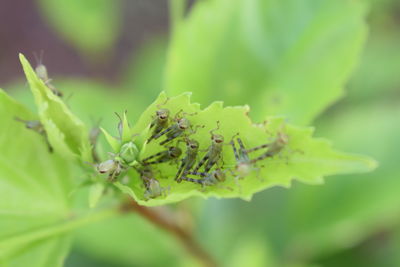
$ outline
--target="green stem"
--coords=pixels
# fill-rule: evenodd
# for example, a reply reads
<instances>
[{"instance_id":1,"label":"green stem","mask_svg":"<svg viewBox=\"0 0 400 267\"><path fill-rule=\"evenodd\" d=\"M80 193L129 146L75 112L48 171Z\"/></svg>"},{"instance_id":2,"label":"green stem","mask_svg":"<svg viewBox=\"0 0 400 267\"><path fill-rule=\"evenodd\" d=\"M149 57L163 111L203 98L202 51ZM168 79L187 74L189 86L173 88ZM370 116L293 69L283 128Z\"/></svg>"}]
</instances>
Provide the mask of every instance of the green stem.
<instances>
[{"instance_id":1,"label":"green stem","mask_svg":"<svg viewBox=\"0 0 400 267\"><path fill-rule=\"evenodd\" d=\"M186 0L169 0L170 17L170 21L172 32L175 32L176 29L178 24L180 23L184 16L185 9L187 5L186 4Z\"/></svg>"},{"instance_id":2,"label":"green stem","mask_svg":"<svg viewBox=\"0 0 400 267\"><path fill-rule=\"evenodd\" d=\"M6 257L16 249L14 248L21 248L33 242L37 241L42 240L49 237L62 234L78 228L88 224L103 220L120 214L120 212L114 208L110 209L103 210L96 212L91 213L85 216L78 217L71 219L49 226L45 226L34 230L30 230L24 233L18 234L2 240L0 242L0 258Z\"/></svg>"}]
</instances>

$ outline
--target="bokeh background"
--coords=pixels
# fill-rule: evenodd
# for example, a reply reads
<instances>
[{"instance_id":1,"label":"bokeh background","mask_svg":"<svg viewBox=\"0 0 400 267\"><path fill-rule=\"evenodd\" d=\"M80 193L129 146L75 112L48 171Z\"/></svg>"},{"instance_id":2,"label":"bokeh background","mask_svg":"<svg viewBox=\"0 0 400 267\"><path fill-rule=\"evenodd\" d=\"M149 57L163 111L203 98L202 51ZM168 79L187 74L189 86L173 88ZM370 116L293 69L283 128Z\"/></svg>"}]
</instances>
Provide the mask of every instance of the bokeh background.
<instances>
[{"instance_id":1,"label":"bokeh background","mask_svg":"<svg viewBox=\"0 0 400 267\"><path fill-rule=\"evenodd\" d=\"M236 200L206 200L192 199L177 205L162 208L164 212L170 212L181 223L192 230L201 244L221 262L228 266L400 266L400 170L399 166L400 128L400 2L395 0L370 0L366 17L369 33L355 69L346 85L346 95L319 115L311 124L316 126L316 135L330 138L338 148L346 151L370 155L380 162L380 166L374 173L328 177L324 186L310 186L294 182L291 189L275 188L256 194L251 202ZM93 118L102 118L102 125L111 128L115 126L114 111L121 111L127 108L132 119L136 118L164 87L168 46L171 37L172 25L168 2L160 0L74 0L64 1L42 0L0 0L0 85L28 106L33 107L18 59L18 53L22 52L34 63L34 53L39 54L43 51L43 61L58 88L64 91L68 105L88 123L93 123ZM197 264L177 240L134 214L94 224L78 231L72 251L66 262L67 267L188 266ZM188 1L186 15L196 8L199 1ZM217 54L216 60L224 67L224 59L230 58L230 54ZM255 100L261 93L257 87L247 91ZM235 69L226 68L224 76L235 75ZM229 51L230 39L221 50ZM234 56L240 55L243 50L237 49ZM254 73L259 72L258 66L254 64ZM197 38L208 39L207 33ZM186 59L190 63L190 52Z\"/></svg>"}]
</instances>

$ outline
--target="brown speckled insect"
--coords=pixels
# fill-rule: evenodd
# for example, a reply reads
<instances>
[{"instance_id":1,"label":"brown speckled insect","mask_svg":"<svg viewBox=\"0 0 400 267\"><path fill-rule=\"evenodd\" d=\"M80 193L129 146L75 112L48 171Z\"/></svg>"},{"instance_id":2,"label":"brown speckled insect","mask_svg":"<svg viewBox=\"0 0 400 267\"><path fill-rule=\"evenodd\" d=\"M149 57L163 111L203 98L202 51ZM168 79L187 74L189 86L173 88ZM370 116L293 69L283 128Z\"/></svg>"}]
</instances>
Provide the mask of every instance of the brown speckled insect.
<instances>
[{"instance_id":1,"label":"brown speckled insect","mask_svg":"<svg viewBox=\"0 0 400 267\"><path fill-rule=\"evenodd\" d=\"M268 143L248 149L246 149L241 139L237 138L236 140L239 145L239 148L236 148L233 139L230 143L232 147L234 154L236 162L236 170L240 179L248 175L251 171L255 169L254 164L266 158L275 156L277 154L283 149L287 142L287 137L283 134L279 133L277 138L274 142ZM267 151L254 159L250 159L248 154L262 149L267 149Z\"/></svg>"},{"instance_id":2,"label":"brown speckled insect","mask_svg":"<svg viewBox=\"0 0 400 267\"><path fill-rule=\"evenodd\" d=\"M107 173L108 173L108 180L111 182L115 182L116 180L124 169L119 161L114 158L115 159L110 159L100 163L96 165L96 168L98 172L102 174Z\"/></svg>"},{"instance_id":3,"label":"brown speckled insect","mask_svg":"<svg viewBox=\"0 0 400 267\"><path fill-rule=\"evenodd\" d=\"M264 148L267 148L267 151L261 155L251 160L250 163L252 164L262 160L266 158L269 158L274 156L281 152L282 150L286 145L288 141L288 137L284 134L282 133L278 133L278 136L275 141L250 149L247 150L248 153L251 152Z\"/></svg>"},{"instance_id":4,"label":"brown speckled insect","mask_svg":"<svg viewBox=\"0 0 400 267\"><path fill-rule=\"evenodd\" d=\"M139 169L136 169L140 175L140 177L146 190L144 194L144 197L146 200L156 198L163 195L164 194L166 194L167 190L166 188L161 187L159 181L155 178L153 170L149 166L145 166Z\"/></svg>"},{"instance_id":5,"label":"brown speckled insect","mask_svg":"<svg viewBox=\"0 0 400 267\"><path fill-rule=\"evenodd\" d=\"M168 127L169 117L170 111L167 109L163 108L156 111L155 119L152 122L150 126L150 130L151 129L153 128L152 134L148 140L147 141L148 143L154 139L155 139L158 134L162 132L162 130L163 130Z\"/></svg>"},{"instance_id":6,"label":"brown speckled insect","mask_svg":"<svg viewBox=\"0 0 400 267\"><path fill-rule=\"evenodd\" d=\"M248 155L248 151L246 150L242 141L240 138L236 138L238 145L239 143L239 148L237 149L233 139L232 139L230 143L232 147L234 154L236 162L236 164L235 168L238 173L238 177L240 178L244 177L248 175L252 169L252 164L249 162L251 161Z\"/></svg>"},{"instance_id":7,"label":"brown speckled insect","mask_svg":"<svg viewBox=\"0 0 400 267\"><path fill-rule=\"evenodd\" d=\"M191 129L191 124L189 120L184 117L181 117L180 113L183 113L183 115L194 115L197 113L189 114L188 114L182 111L184 110L180 110L175 116L174 121L175 122L166 129L155 135L153 139L157 139L164 135L167 137L164 141L160 142L160 145L163 145L183 135L186 130ZM194 133L194 131L191 132Z\"/></svg>"},{"instance_id":8,"label":"brown speckled insect","mask_svg":"<svg viewBox=\"0 0 400 267\"><path fill-rule=\"evenodd\" d=\"M55 87L51 82L53 80L49 78L47 69L45 65L42 62L43 55L43 51L42 50L39 59L35 53L34 56L35 56L37 63L37 65L35 69L36 74L43 82L53 93L55 95L59 97L63 97L63 93L57 89Z\"/></svg>"},{"instance_id":9,"label":"brown speckled insect","mask_svg":"<svg viewBox=\"0 0 400 267\"><path fill-rule=\"evenodd\" d=\"M182 159L180 167L177 173L176 172L175 180L180 183L181 179L180 178L188 173L194 165L196 161L199 147L199 143L195 140L187 139L186 142L186 156Z\"/></svg>"},{"instance_id":10,"label":"brown speckled insect","mask_svg":"<svg viewBox=\"0 0 400 267\"><path fill-rule=\"evenodd\" d=\"M218 134L214 134L214 130L215 131L219 129L219 121L217 121L217 128L214 129L210 131L211 137L211 145L208 149L208 151L195 168L193 172L197 172L201 167L201 166L205 165L204 169L207 174L213 166L220 160L222 160L222 153L224 142L224 138L223 136Z\"/></svg>"}]
</instances>

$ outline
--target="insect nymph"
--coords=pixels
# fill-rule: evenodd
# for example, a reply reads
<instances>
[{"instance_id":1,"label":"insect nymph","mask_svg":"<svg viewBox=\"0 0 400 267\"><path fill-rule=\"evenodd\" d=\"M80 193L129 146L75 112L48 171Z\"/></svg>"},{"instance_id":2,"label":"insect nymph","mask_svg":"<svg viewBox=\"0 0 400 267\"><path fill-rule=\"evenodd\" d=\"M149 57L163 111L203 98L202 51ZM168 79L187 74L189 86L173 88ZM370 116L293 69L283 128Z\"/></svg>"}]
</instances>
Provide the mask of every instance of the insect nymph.
<instances>
[{"instance_id":1,"label":"insect nymph","mask_svg":"<svg viewBox=\"0 0 400 267\"><path fill-rule=\"evenodd\" d=\"M183 176L187 174L195 164L198 152L199 145L198 141L189 139L186 142L186 147L187 147L186 151L186 155L182 160L180 167L177 173L176 172L175 180L179 182L181 181L181 176Z\"/></svg>"},{"instance_id":2,"label":"insect nymph","mask_svg":"<svg viewBox=\"0 0 400 267\"><path fill-rule=\"evenodd\" d=\"M49 78L48 73L46 66L42 63L43 51L41 51L40 58L37 57L36 54L34 54L37 62L37 65L35 69L36 74L43 82L53 93L55 95L59 97L63 97L63 93L57 89L55 87L51 82L53 80Z\"/></svg>"},{"instance_id":3,"label":"insect nymph","mask_svg":"<svg viewBox=\"0 0 400 267\"><path fill-rule=\"evenodd\" d=\"M171 126L159 133L154 136L154 139L157 139L165 134L166 138L164 141L160 142L160 145L163 145L169 142L182 135L190 126L191 125L189 120L185 118L181 118L177 117L176 119L175 117L175 123L171 125Z\"/></svg>"},{"instance_id":4,"label":"insect nymph","mask_svg":"<svg viewBox=\"0 0 400 267\"><path fill-rule=\"evenodd\" d=\"M154 177L154 173L152 169L148 166L145 166L139 169L136 169L139 173L144 186L146 190L144 194L144 198L147 200L149 199L156 198L163 195L166 191L166 189L160 186L160 184L158 180Z\"/></svg>"},{"instance_id":5,"label":"insect nymph","mask_svg":"<svg viewBox=\"0 0 400 267\"><path fill-rule=\"evenodd\" d=\"M106 161L100 163L96 165L96 168L98 172L102 174L107 173L108 173L108 180L111 182L115 182L118 177L124 169L122 165L121 166L121 162L114 158L115 159L110 159Z\"/></svg>"},{"instance_id":6,"label":"insect nymph","mask_svg":"<svg viewBox=\"0 0 400 267\"><path fill-rule=\"evenodd\" d=\"M169 110L164 108L156 111L156 115L150 126L150 129L154 128L153 129L151 137L149 138L147 142L149 143L152 140L163 130L168 127L169 117L170 112L169 111Z\"/></svg>"},{"instance_id":7,"label":"insect nymph","mask_svg":"<svg viewBox=\"0 0 400 267\"><path fill-rule=\"evenodd\" d=\"M267 148L267 151L261 155L251 160L250 163L255 163L266 158L269 158L274 156L280 153L286 145L288 142L288 138L285 134L281 133L278 133L278 137L272 142L247 150L247 152L250 152L258 150L263 148Z\"/></svg>"},{"instance_id":8,"label":"insect nymph","mask_svg":"<svg viewBox=\"0 0 400 267\"><path fill-rule=\"evenodd\" d=\"M213 166L220 160L222 159L222 153L224 142L224 137L221 135L212 133L216 130L219 129L219 122L217 122L218 127L217 128L210 131L211 137L211 145L208 150L208 151L204 157L203 157L194 170L194 172L197 172L201 167L201 166L205 165L204 169L207 174Z\"/></svg>"},{"instance_id":9,"label":"insect nymph","mask_svg":"<svg viewBox=\"0 0 400 267\"><path fill-rule=\"evenodd\" d=\"M275 141L258 146L248 149L246 149L241 139L239 138L236 139L238 144L239 144L239 148L236 148L233 139L230 143L232 147L234 154L236 162L236 170L240 179L246 176L254 169L253 165L258 162L266 158L272 157L278 154L284 148L287 143L287 137L283 134L279 133ZM248 154L262 149L267 149L267 151L262 154L254 159L250 159Z\"/></svg>"},{"instance_id":10,"label":"insect nymph","mask_svg":"<svg viewBox=\"0 0 400 267\"><path fill-rule=\"evenodd\" d=\"M241 139L237 137L237 143L239 144L239 148L237 149L235 145L233 138L230 143L232 147L234 154L236 162L236 164L235 168L238 173L238 177L241 178L247 176L250 172L252 168L251 160L250 159L248 155L248 151L246 150L244 145Z\"/></svg>"}]
</instances>

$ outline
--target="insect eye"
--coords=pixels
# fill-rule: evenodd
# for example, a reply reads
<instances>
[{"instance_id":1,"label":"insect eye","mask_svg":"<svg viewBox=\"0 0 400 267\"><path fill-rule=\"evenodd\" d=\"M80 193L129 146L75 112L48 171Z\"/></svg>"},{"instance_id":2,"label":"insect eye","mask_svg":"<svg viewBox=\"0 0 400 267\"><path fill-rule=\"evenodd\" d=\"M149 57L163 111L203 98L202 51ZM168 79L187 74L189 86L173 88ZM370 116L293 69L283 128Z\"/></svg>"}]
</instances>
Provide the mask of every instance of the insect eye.
<instances>
[{"instance_id":1,"label":"insect eye","mask_svg":"<svg viewBox=\"0 0 400 267\"><path fill-rule=\"evenodd\" d=\"M162 118L163 120L167 118L166 115L161 115L159 116L161 120Z\"/></svg>"},{"instance_id":2,"label":"insect eye","mask_svg":"<svg viewBox=\"0 0 400 267\"><path fill-rule=\"evenodd\" d=\"M220 139L216 139L215 142L218 143L222 143L222 140Z\"/></svg>"}]
</instances>

